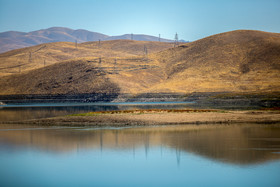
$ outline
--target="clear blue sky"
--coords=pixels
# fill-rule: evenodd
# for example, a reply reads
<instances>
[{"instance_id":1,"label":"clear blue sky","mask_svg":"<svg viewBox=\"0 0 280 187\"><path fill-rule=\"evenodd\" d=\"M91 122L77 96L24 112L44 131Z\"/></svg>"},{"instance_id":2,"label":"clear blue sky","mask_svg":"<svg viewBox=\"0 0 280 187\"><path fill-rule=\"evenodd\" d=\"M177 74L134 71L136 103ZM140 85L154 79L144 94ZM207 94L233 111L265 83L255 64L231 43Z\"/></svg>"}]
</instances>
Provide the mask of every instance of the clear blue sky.
<instances>
[{"instance_id":1,"label":"clear blue sky","mask_svg":"<svg viewBox=\"0 0 280 187\"><path fill-rule=\"evenodd\" d=\"M178 32L179 38L192 41L211 35L232 30L243 29L261 30L272 32L280 32L280 0L0 0L0 32L15 30L27 32L57 26L75 29L83 29L103 33L109 35L119 35L128 33L141 34L147 34L156 36L160 33L162 37L173 39L176 32Z\"/></svg>"}]
</instances>

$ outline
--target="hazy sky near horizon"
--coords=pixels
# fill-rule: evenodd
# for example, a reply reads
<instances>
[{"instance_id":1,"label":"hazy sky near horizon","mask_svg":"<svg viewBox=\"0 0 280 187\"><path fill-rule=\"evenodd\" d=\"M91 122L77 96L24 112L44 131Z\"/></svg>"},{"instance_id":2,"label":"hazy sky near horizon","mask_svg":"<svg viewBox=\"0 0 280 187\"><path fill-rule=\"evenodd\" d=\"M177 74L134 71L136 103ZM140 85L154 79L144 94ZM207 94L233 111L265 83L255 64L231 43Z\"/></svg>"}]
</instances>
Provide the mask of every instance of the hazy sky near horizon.
<instances>
[{"instance_id":1,"label":"hazy sky near horizon","mask_svg":"<svg viewBox=\"0 0 280 187\"><path fill-rule=\"evenodd\" d=\"M73 29L84 29L109 35L119 35L131 33L138 34L145 34L157 36L160 34L164 38L174 39L176 31L181 39L192 41L214 34L233 30L242 29L259 30L271 32L280 32L280 0L0 0L0 32L11 31L20 31L27 32L56 26L61 27L67 27Z\"/></svg>"}]
</instances>

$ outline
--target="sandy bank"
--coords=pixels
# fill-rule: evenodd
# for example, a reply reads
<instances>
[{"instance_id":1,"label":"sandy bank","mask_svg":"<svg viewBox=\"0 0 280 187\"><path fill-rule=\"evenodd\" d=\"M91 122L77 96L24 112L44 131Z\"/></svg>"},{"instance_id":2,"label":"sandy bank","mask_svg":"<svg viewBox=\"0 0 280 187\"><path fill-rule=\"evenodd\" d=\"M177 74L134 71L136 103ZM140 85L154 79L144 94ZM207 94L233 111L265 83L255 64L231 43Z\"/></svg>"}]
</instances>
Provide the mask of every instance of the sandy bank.
<instances>
[{"instance_id":1,"label":"sandy bank","mask_svg":"<svg viewBox=\"0 0 280 187\"><path fill-rule=\"evenodd\" d=\"M104 112L95 112L84 114L75 115L41 119L21 121L19 122L3 122L1 123L32 124L51 126L99 126L127 126L150 125L193 124L219 124L242 123L259 123L263 124L272 123L280 123L280 111L222 111L208 110L190 111L178 110L174 111L160 110L138 110L134 111L126 111Z\"/></svg>"}]
</instances>

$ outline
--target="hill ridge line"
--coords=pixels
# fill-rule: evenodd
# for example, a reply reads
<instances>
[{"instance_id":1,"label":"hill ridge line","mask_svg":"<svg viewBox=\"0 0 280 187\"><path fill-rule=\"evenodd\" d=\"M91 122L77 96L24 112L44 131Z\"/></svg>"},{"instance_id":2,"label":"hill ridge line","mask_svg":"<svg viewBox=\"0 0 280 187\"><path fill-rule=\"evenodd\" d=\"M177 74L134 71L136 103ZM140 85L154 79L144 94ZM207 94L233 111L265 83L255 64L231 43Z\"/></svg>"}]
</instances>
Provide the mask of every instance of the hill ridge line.
<instances>
[{"instance_id":1,"label":"hill ridge line","mask_svg":"<svg viewBox=\"0 0 280 187\"><path fill-rule=\"evenodd\" d=\"M97 32L90 31L83 29L76 29L76 30L64 27L49 27L51 28L37 30L28 32L12 31L6 31L0 33L0 53L6 52L15 49L23 48L24 47L28 47L40 44L52 42L75 42L82 43L92 41L98 41L122 39L132 39L132 34L127 34L112 36L107 35ZM145 34L133 34L133 40L142 41L154 41L169 42L173 42L173 40L162 38Z\"/></svg>"}]
</instances>

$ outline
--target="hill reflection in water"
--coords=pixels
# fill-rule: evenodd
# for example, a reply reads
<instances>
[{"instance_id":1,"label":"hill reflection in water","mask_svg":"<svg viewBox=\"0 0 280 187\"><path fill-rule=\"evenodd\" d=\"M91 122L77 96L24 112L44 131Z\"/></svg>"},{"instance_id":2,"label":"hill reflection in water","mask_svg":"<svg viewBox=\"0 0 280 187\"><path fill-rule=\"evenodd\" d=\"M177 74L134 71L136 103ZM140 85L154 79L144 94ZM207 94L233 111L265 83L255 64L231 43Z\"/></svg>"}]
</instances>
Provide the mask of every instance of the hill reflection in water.
<instances>
[{"instance_id":1,"label":"hill reflection in water","mask_svg":"<svg viewBox=\"0 0 280 187\"><path fill-rule=\"evenodd\" d=\"M60 116L97 111L104 111L121 110L144 109L180 109L185 108L189 106L188 102L177 103L175 102L171 103L167 102L155 102L144 104L146 103L139 103L135 102L135 104L108 103L93 104L89 103L90 104L84 103L60 103L56 104L48 103L46 105L38 103L32 104L20 105L10 105L0 108L0 121L19 121L24 120L44 118Z\"/></svg>"},{"instance_id":2,"label":"hill reflection in water","mask_svg":"<svg viewBox=\"0 0 280 187\"><path fill-rule=\"evenodd\" d=\"M190 125L151 127L123 128L117 129L70 128L41 128L29 126L17 125L1 125L0 136L0 145L6 149L12 150L16 150L20 148L30 148L60 154L90 150L96 150L101 152L104 150L127 151L135 155L135 149L143 149L148 159L151 150L156 149L164 149L166 148L174 150L178 165L180 162L182 153L191 153L209 159L232 164L243 165L247 165L258 164L273 160L280 159L280 125Z\"/></svg>"}]
</instances>

